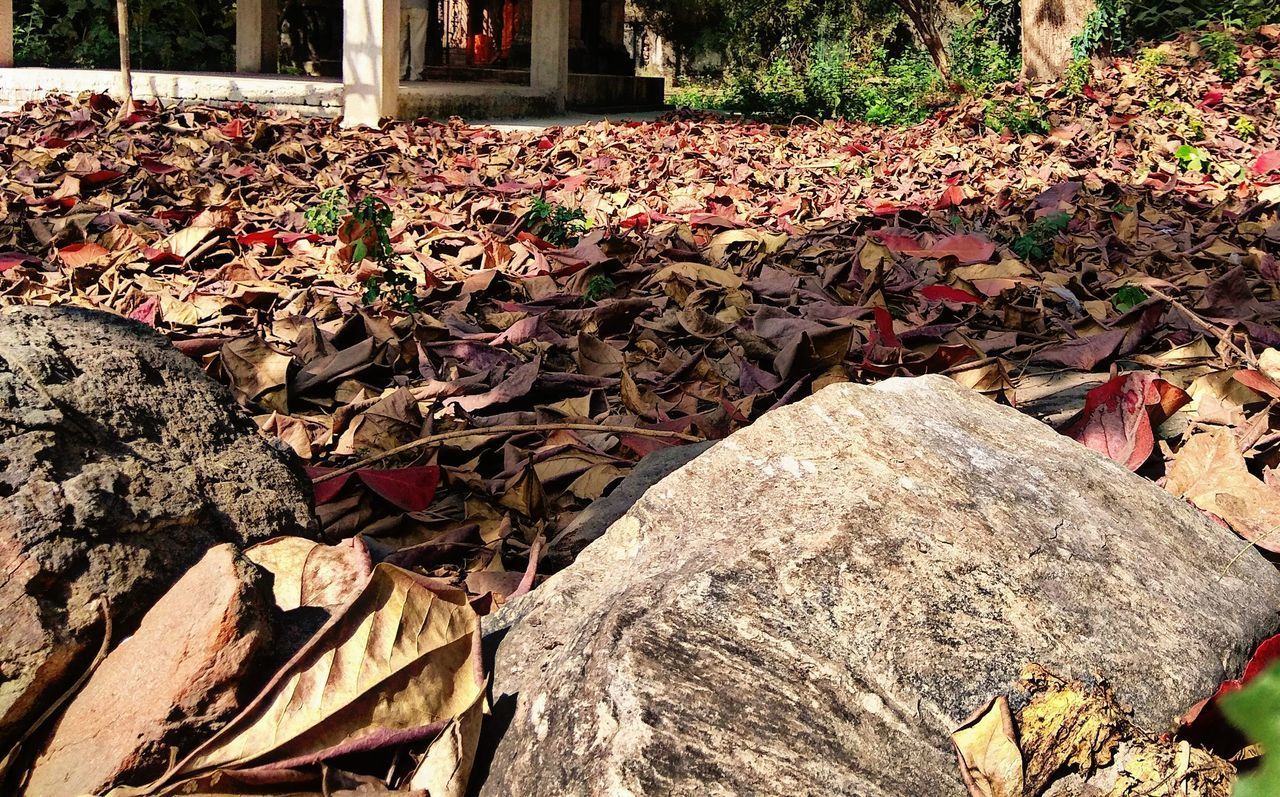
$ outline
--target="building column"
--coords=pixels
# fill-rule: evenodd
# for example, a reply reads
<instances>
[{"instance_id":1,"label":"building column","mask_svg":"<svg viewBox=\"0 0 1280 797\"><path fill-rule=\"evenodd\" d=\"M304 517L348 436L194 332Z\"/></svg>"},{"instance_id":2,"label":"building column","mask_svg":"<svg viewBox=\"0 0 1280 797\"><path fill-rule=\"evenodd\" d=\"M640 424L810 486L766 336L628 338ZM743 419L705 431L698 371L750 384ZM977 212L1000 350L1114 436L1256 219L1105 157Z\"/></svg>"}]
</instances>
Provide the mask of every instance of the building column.
<instances>
[{"instance_id":1,"label":"building column","mask_svg":"<svg viewBox=\"0 0 1280 797\"><path fill-rule=\"evenodd\" d=\"M240 73L277 73L280 35L277 0L236 0L236 71Z\"/></svg>"},{"instance_id":2,"label":"building column","mask_svg":"<svg viewBox=\"0 0 1280 797\"><path fill-rule=\"evenodd\" d=\"M12 0L0 0L0 68L14 66L14 17Z\"/></svg>"},{"instance_id":3,"label":"building column","mask_svg":"<svg viewBox=\"0 0 1280 797\"><path fill-rule=\"evenodd\" d=\"M398 110L398 95L400 72L400 0L343 0L343 41L344 127L364 126L377 127L381 118L395 116Z\"/></svg>"},{"instance_id":4,"label":"building column","mask_svg":"<svg viewBox=\"0 0 1280 797\"><path fill-rule=\"evenodd\" d=\"M568 55L569 41L569 14L570 0L533 0L532 11L531 56L530 76L532 89L545 92L554 98L557 110L563 110L569 82Z\"/></svg>"}]
</instances>

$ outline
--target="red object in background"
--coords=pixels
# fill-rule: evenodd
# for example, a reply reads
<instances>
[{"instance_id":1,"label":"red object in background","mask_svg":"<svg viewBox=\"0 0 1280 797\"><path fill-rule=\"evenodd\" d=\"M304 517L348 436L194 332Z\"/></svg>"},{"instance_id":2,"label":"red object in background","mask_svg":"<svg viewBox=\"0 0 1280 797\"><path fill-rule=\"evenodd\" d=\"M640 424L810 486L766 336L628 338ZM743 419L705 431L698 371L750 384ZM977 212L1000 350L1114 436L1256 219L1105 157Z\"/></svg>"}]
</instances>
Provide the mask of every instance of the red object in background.
<instances>
[{"instance_id":1,"label":"red object in background","mask_svg":"<svg viewBox=\"0 0 1280 797\"><path fill-rule=\"evenodd\" d=\"M515 0L505 0L503 6L503 19L500 54L503 59L510 59L516 33L519 27L519 7Z\"/></svg>"},{"instance_id":2,"label":"red object in background","mask_svg":"<svg viewBox=\"0 0 1280 797\"><path fill-rule=\"evenodd\" d=\"M488 65L494 63L497 59L497 54L494 47L493 37L488 34L477 34L472 37L471 60L474 65Z\"/></svg>"}]
</instances>

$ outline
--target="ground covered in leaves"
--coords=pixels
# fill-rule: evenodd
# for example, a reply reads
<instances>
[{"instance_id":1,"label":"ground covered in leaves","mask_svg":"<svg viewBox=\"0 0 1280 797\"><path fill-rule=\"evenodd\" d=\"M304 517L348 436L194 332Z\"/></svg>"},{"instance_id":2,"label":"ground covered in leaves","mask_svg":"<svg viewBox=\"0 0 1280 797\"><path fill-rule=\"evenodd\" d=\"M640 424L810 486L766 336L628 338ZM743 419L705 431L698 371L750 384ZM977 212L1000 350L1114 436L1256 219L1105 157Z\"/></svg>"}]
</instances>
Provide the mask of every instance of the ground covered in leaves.
<instances>
[{"instance_id":1,"label":"ground covered in leaves","mask_svg":"<svg viewBox=\"0 0 1280 797\"><path fill-rule=\"evenodd\" d=\"M53 99L0 118L0 302L69 304L112 310L156 327L233 391L265 432L312 465L325 528L465 587L478 602L495 602L564 563L555 540L580 509L607 492L644 453L686 440L721 438L767 411L834 382L940 372L1036 415L1197 504L1261 547L1280 552L1280 426L1273 411L1280 394L1280 130L1276 123L1280 30L1266 30L1243 44L1239 78L1227 83L1206 64L1190 36L1161 46L1161 56L1099 64L1082 91L1010 85L905 130L838 123L778 126L698 116L522 133L423 120L369 132L238 108L140 106L122 119L108 98ZM403 293L368 253L377 232L349 215L368 196L390 208L388 266L415 283ZM992 120L1027 118L1042 119L1047 134L991 129Z\"/></svg>"}]
</instances>

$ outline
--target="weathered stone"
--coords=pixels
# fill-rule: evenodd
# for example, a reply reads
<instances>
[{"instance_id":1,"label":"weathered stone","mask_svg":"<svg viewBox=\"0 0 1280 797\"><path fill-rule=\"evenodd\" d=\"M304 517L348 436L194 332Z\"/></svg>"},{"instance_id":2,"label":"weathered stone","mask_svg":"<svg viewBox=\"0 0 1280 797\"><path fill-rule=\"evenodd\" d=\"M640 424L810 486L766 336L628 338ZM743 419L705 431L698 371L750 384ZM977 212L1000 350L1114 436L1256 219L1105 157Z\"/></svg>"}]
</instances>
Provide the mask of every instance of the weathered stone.
<instances>
[{"instance_id":1,"label":"weathered stone","mask_svg":"<svg viewBox=\"0 0 1280 797\"><path fill-rule=\"evenodd\" d=\"M169 762L169 747L187 752L236 714L261 678L252 670L271 639L272 598L269 577L229 544L214 547L146 613L136 633L111 652L66 709L31 772L25 793L34 797L75 797L106 792L112 785L143 785L163 774Z\"/></svg>"},{"instance_id":2,"label":"weathered stone","mask_svg":"<svg viewBox=\"0 0 1280 797\"><path fill-rule=\"evenodd\" d=\"M571 566L493 617L487 642L494 651L495 734L502 733L492 760L478 765L482 795L838 795L910 797L964 794L948 734L1034 661L1065 677L1105 676L1144 728L1158 728L1240 666L1248 650L1275 628L1280 579L1273 565L1185 503L1035 421L938 376L866 386L836 384L799 403L770 413L653 487Z\"/></svg>"},{"instance_id":3,"label":"weathered stone","mask_svg":"<svg viewBox=\"0 0 1280 797\"><path fill-rule=\"evenodd\" d=\"M242 545L282 534L309 535L315 527L304 475L260 438L250 420L239 413L228 393L150 328L115 316L73 308L13 308L0 311L0 564L7 576L0 584L6 622L0 632L0 747L13 741L79 673L102 642L99 600L106 599L117 634L128 634L143 612L212 546L226 541Z\"/></svg>"},{"instance_id":4,"label":"weathered stone","mask_svg":"<svg viewBox=\"0 0 1280 797\"><path fill-rule=\"evenodd\" d=\"M708 442L669 447L658 450L644 457L626 477L607 495L595 501L573 519L549 544L548 557L554 562L566 564L573 561L583 548L603 535L610 525L624 515L630 508L649 488L711 447L712 443Z\"/></svg>"}]
</instances>

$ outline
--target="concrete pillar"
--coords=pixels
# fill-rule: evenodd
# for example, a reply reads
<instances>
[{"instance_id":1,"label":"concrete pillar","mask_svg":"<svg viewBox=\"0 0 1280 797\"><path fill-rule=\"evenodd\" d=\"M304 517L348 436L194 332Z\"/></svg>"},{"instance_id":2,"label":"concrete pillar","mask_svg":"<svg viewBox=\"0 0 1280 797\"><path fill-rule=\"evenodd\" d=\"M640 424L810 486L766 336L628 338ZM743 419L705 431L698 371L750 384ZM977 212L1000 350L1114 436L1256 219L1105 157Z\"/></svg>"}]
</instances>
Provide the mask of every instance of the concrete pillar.
<instances>
[{"instance_id":1,"label":"concrete pillar","mask_svg":"<svg viewBox=\"0 0 1280 797\"><path fill-rule=\"evenodd\" d=\"M569 71L568 66L569 32L570 23L569 16L570 0L533 0L530 74L532 88L545 92L553 97L558 110L563 110L568 86Z\"/></svg>"},{"instance_id":2,"label":"concrete pillar","mask_svg":"<svg viewBox=\"0 0 1280 797\"><path fill-rule=\"evenodd\" d=\"M277 0L236 0L236 71L242 73L277 73L280 32Z\"/></svg>"},{"instance_id":3,"label":"concrete pillar","mask_svg":"<svg viewBox=\"0 0 1280 797\"><path fill-rule=\"evenodd\" d=\"M12 0L0 0L0 67L11 67L15 65L14 56L14 38L13 31L14 17Z\"/></svg>"},{"instance_id":4,"label":"concrete pillar","mask_svg":"<svg viewBox=\"0 0 1280 797\"><path fill-rule=\"evenodd\" d=\"M344 0L343 41L344 127L362 126L377 127L381 118L395 116L398 110L398 93L400 73L400 0Z\"/></svg>"}]
</instances>

